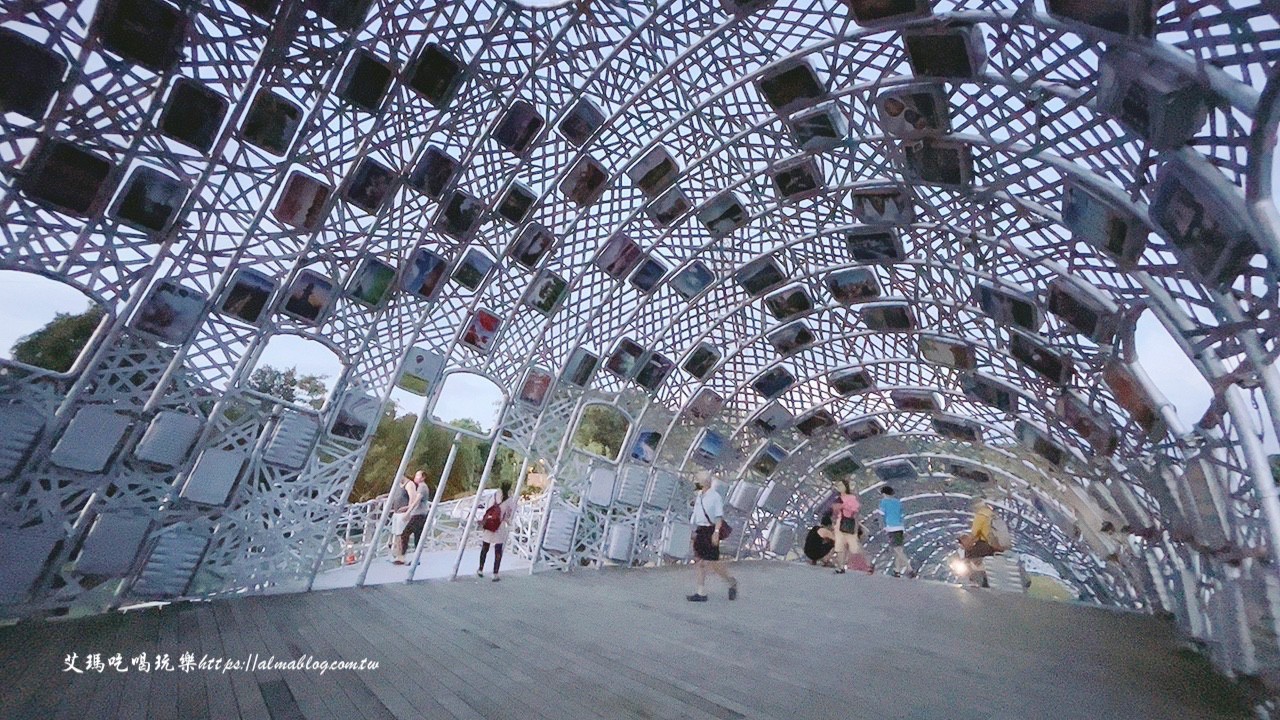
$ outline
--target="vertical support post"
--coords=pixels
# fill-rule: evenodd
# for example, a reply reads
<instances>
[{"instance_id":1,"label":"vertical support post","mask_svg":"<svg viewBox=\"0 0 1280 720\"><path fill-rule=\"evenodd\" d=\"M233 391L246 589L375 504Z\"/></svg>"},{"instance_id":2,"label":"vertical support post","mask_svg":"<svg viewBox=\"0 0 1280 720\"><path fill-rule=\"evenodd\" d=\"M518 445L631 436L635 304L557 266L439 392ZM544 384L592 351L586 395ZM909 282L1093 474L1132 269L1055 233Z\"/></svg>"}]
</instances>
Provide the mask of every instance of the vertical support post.
<instances>
[{"instance_id":1,"label":"vertical support post","mask_svg":"<svg viewBox=\"0 0 1280 720\"><path fill-rule=\"evenodd\" d=\"M517 477L515 487L513 490L513 496L518 498L524 487L530 462L527 453L523 458Z\"/></svg>"},{"instance_id":2,"label":"vertical support post","mask_svg":"<svg viewBox=\"0 0 1280 720\"><path fill-rule=\"evenodd\" d=\"M358 575L355 582L356 587L363 586L373 559L376 553L380 535L391 512L391 504L394 496L396 484L400 483L406 471L416 445L426 421L430 400L429 396L425 401L410 433L407 445L398 466L387 496L377 522Z\"/></svg>"},{"instance_id":3,"label":"vertical support post","mask_svg":"<svg viewBox=\"0 0 1280 720\"><path fill-rule=\"evenodd\" d=\"M1260 372L1264 400L1273 423L1269 429L1274 433L1280 432L1280 428L1273 424L1280 419L1280 373L1274 364L1263 368ZM1271 543L1280 545L1280 488L1273 482L1255 490L1260 498L1271 528Z\"/></svg>"},{"instance_id":4,"label":"vertical support post","mask_svg":"<svg viewBox=\"0 0 1280 720\"><path fill-rule=\"evenodd\" d=\"M513 495L517 500L517 507L516 516L519 517L521 505L520 500L521 494L525 485L530 463L530 458L528 454L524 454L518 473L515 486L513 490Z\"/></svg>"},{"instance_id":5,"label":"vertical support post","mask_svg":"<svg viewBox=\"0 0 1280 720\"><path fill-rule=\"evenodd\" d=\"M432 499L422 533L420 537L408 575L406 583L413 582L423 552L431 535L440 502L458 452L461 440L461 433L455 433L447 459L437 484L436 490Z\"/></svg>"},{"instance_id":6,"label":"vertical support post","mask_svg":"<svg viewBox=\"0 0 1280 720\"><path fill-rule=\"evenodd\" d=\"M1280 498L1277 494L1277 484L1272 476L1268 459L1257 435L1250 431L1254 428L1242 390L1232 385L1223 392L1228 411L1236 423L1240 443L1239 448L1248 464L1254 487L1267 521L1268 533L1267 539L1273 564L1280 564ZM1278 409L1273 396L1277 389L1267 379L1274 379L1276 371L1272 368L1263 373L1263 393L1269 410L1274 413Z\"/></svg>"},{"instance_id":7,"label":"vertical support post","mask_svg":"<svg viewBox=\"0 0 1280 720\"><path fill-rule=\"evenodd\" d=\"M544 544L550 513L553 508L555 495L557 491L557 479L565 453L571 442L573 436L576 432L580 414L583 408L586 397L585 392L576 402L574 412L574 421L561 439L557 454L553 471L549 476L548 483L545 491L546 501L546 508L542 515L542 522L539 532L537 541L532 548L529 574L533 575Z\"/></svg>"},{"instance_id":8,"label":"vertical support post","mask_svg":"<svg viewBox=\"0 0 1280 720\"><path fill-rule=\"evenodd\" d=\"M540 413L529 435L530 439L528 451L524 454L513 494L517 499L517 511L519 511L519 499L526 484L530 461L543 421L547 414L545 409ZM532 574L540 544L540 542L531 542L529 546L530 574ZM541 538L541 531L545 526L545 512L539 534Z\"/></svg>"},{"instance_id":9,"label":"vertical support post","mask_svg":"<svg viewBox=\"0 0 1280 720\"><path fill-rule=\"evenodd\" d=\"M550 514L552 508L554 495L557 490L557 481L554 474L549 478L545 493L545 499L546 507L542 514L542 522L539 531L537 541L532 548L530 565L528 574L533 574L544 543Z\"/></svg>"}]
</instances>

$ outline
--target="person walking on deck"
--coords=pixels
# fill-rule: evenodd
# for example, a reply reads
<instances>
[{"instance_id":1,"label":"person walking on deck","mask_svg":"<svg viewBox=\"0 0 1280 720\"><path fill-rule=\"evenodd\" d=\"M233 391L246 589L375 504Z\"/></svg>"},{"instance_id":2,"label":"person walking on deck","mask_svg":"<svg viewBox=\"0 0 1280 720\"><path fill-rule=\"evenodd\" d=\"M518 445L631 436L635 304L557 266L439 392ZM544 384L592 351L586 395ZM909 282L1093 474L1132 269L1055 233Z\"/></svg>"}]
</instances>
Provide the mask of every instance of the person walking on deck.
<instances>
[{"instance_id":1,"label":"person walking on deck","mask_svg":"<svg viewBox=\"0 0 1280 720\"><path fill-rule=\"evenodd\" d=\"M696 593L687 596L687 600L694 602L704 602L708 600L706 589L706 578L709 571L721 577L729 585L728 600L736 600L738 593L738 582L725 568L720 558L720 530L723 523L723 503L719 495L711 489L711 479L703 477L694 481L696 491L691 518L691 522L695 528L692 541L696 579Z\"/></svg>"},{"instance_id":2,"label":"person walking on deck","mask_svg":"<svg viewBox=\"0 0 1280 720\"><path fill-rule=\"evenodd\" d=\"M904 573L909 577L914 577L915 573L905 552L905 527L902 501L896 497L894 488L885 484L880 490L882 497L879 504L879 509L884 519L884 527L894 554L893 575L898 578Z\"/></svg>"},{"instance_id":3,"label":"person walking on deck","mask_svg":"<svg viewBox=\"0 0 1280 720\"><path fill-rule=\"evenodd\" d=\"M852 490L848 480L841 480L841 493L832 507L833 530L835 537L836 567L835 573L843 574L851 562L856 562L860 569L867 569L870 573L870 566L862 555L862 548L858 533L859 528L858 515L860 508L859 498Z\"/></svg>"},{"instance_id":4,"label":"person walking on deck","mask_svg":"<svg viewBox=\"0 0 1280 720\"><path fill-rule=\"evenodd\" d=\"M990 505L982 498L974 498L972 505L974 515L970 531L960 539L960 543L964 553L964 557L969 566L969 578L972 583L985 587L990 587L983 564L983 559L996 553L992 543L992 531L994 512Z\"/></svg>"},{"instance_id":5,"label":"person walking on deck","mask_svg":"<svg viewBox=\"0 0 1280 720\"><path fill-rule=\"evenodd\" d=\"M516 510L517 503L515 498L511 496L511 484L505 481L500 487L492 502L482 518L480 538L482 542L477 577L484 577L484 567L490 547L494 549L494 559L492 575L492 581L496 582L500 580L499 574L503 551Z\"/></svg>"}]
</instances>

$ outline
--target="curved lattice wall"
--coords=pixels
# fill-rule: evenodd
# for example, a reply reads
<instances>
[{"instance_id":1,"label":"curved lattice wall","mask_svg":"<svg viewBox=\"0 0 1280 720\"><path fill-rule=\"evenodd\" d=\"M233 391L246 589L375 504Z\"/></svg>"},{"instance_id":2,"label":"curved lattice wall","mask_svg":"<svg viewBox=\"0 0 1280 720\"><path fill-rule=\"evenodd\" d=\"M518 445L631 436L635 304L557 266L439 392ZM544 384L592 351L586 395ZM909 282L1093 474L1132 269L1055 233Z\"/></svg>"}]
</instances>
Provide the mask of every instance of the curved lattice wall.
<instances>
[{"instance_id":1,"label":"curved lattice wall","mask_svg":"<svg viewBox=\"0 0 1280 720\"><path fill-rule=\"evenodd\" d=\"M7 616L93 612L140 600L306 589L326 560L378 408L404 373L439 388L442 372L477 371L507 390L496 438L551 469L552 487L518 541L538 567L654 562L682 554L688 472L709 471L725 483L739 556L783 556L843 473L871 491L883 477L902 487L914 528L911 553L938 576L972 494L991 496L1018 532L1020 550L1050 562L1083 599L1170 612L1230 670L1252 673L1274 669L1280 506L1261 439L1279 414L1276 215L1270 184L1280 30L1264 2L1047 1L606 2L539 10L485 0L446 3L110 0L84 4L34 1L0 9L1 268L36 272L84 290L108 313L84 356L65 374L7 362L0 382L2 596ZM324 342L345 369L321 411L253 393L245 382L268 338L287 332ZM1216 393L1210 412L1191 428L1159 395L1135 360L1133 329L1144 311L1165 325ZM617 463L575 449L569 434L584 405L614 404L632 423L626 451Z\"/></svg>"}]
</instances>

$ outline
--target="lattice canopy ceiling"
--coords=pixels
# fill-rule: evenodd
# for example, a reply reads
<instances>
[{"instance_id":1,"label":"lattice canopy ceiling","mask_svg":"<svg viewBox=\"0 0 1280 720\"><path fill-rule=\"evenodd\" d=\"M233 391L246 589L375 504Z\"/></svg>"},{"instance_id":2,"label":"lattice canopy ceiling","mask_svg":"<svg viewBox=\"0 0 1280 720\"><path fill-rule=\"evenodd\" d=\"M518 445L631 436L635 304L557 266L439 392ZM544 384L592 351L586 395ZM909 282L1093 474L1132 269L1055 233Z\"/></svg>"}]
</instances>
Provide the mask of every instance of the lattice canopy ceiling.
<instances>
[{"instance_id":1,"label":"lattice canopy ceiling","mask_svg":"<svg viewBox=\"0 0 1280 720\"><path fill-rule=\"evenodd\" d=\"M654 489L700 467L730 484L732 507L745 514L740 553L776 554L778 529L806 525L836 476L903 483L919 496L922 558L945 553L971 493L997 495L1029 543L1095 600L1175 610L1192 628L1228 586L1265 605L1276 601L1252 567L1274 561L1280 513L1259 433L1275 432L1278 244L1269 168L1275 139L1277 24L1266 3L1077 1L606 2L533 10L511 2L118 0L79 4L32 0L0 9L1 267L38 273L85 291L108 317L77 365L65 374L7 362L1 411L6 597L15 615L107 607L131 599L307 587L323 562L379 407L404 374L437 393L443 372L477 371L507 392L496 438L550 468L557 483L526 548L534 563L643 562L656 557L675 513ZM288 332L329 346L345 369L320 412L259 396L243 387L267 340ZM1145 311L1163 323L1216 392L1214 407L1194 428L1178 417L1137 364L1132 332ZM585 405L604 402L624 411L635 451L617 461L576 450L567 433ZM602 471L613 484L601 503L590 490ZM631 528L620 559L614 526Z\"/></svg>"}]
</instances>

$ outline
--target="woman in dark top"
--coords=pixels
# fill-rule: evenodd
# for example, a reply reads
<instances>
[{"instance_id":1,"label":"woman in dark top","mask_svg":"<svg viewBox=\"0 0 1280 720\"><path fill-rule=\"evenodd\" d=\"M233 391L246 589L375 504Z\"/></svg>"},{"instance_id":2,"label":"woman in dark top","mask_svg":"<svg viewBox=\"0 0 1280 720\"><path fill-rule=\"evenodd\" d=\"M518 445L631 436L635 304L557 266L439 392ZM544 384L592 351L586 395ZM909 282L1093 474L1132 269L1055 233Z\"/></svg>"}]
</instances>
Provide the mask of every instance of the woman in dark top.
<instances>
[{"instance_id":1,"label":"woman in dark top","mask_svg":"<svg viewBox=\"0 0 1280 720\"><path fill-rule=\"evenodd\" d=\"M809 531L804 544L803 552L810 562L815 565L826 560L834 550L835 545L832 532L829 527L829 519L824 526L813 526Z\"/></svg>"}]
</instances>

